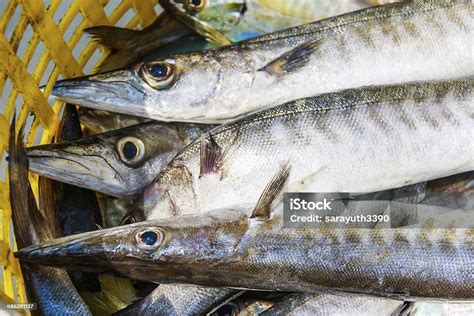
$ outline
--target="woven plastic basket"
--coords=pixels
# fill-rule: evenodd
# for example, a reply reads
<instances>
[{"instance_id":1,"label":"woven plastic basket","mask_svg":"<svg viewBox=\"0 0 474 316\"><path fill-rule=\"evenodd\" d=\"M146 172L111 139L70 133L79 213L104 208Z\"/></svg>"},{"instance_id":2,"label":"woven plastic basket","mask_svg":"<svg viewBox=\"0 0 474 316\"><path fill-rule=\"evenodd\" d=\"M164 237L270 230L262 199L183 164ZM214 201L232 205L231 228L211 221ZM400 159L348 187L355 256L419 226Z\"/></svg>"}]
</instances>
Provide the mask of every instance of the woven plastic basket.
<instances>
[{"instance_id":1,"label":"woven plastic basket","mask_svg":"<svg viewBox=\"0 0 474 316\"><path fill-rule=\"evenodd\" d=\"M157 0L1 0L0 7L2 14L0 21L0 152L1 159L0 164L0 264L4 268L0 280L0 301L4 303L26 302L24 285L18 262L13 255L13 251L16 247L12 230L6 157L8 149L9 126L15 109L17 114L17 127L26 124L25 144L30 145L49 142L56 132L63 104L59 102L49 104L48 97L56 79L78 76L88 72L108 55L81 30L96 25L116 25L134 28L147 26L156 19ZM30 175L33 190L37 195L37 177ZM46 87L42 93L38 87L46 83Z\"/></svg>"}]
</instances>

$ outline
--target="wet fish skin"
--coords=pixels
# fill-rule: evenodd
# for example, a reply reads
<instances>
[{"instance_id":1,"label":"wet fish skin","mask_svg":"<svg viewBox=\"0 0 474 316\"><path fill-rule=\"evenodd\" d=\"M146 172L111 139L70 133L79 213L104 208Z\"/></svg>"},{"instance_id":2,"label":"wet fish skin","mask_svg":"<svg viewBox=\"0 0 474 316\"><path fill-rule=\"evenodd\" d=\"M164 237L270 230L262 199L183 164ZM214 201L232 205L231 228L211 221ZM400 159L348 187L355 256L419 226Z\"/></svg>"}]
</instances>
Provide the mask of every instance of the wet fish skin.
<instances>
[{"instance_id":1,"label":"wet fish skin","mask_svg":"<svg viewBox=\"0 0 474 316\"><path fill-rule=\"evenodd\" d=\"M392 299L345 293L299 293L289 294L279 301L272 307L259 315L266 316L281 316L285 315L292 316L299 315L303 316L320 315L358 315L362 316L369 315L392 315L397 308L403 304L403 301L398 301Z\"/></svg>"},{"instance_id":2,"label":"wet fish skin","mask_svg":"<svg viewBox=\"0 0 474 316\"><path fill-rule=\"evenodd\" d=\"M222 288L216 288L198 287L182 285L169 285L161 284L151 293L143 299L114 314L115 316L142 315L146 316L163 315L175 316L196 315L201 315L205 314L214 306L236 294L238 290Z\"/></svg>"},{"instance_id":3,"label":"wet fish skin","mask_svg":"<svg viewBox=\"0 0 474 316\"><path fill-rule=\"evenodd\" d=\"M30 162L30 170L44 176L67 183L118 197L132 196L141 192L145 186L151 182L162 167L169 162L176 153L189 143L211 127L206 125L171 123L148 122L130 127L84 138L76 141L36 146L28 148L27 152ZM129 142L133 145L137 152L135 157L127 156L124 150Z\"/></svg>"},{"instance_id":4,"label":"wet fish skin","mask_svg":"<svg viewBox=\"0 0 474 316\"><path fill-rule=\"evenodd\" d=\"M172 55L168 57L136 64L128 69L85 77L58 81L52 91L52 96L87 107L167 121L186 121L205 123L220 123L253 111L288 101L317 94L373 84L390 84L415 81L443 80L472 75L474 68L471 56L472 22L472 0L428 1L415 0L409 2L389 4L363 10L265 35L231 46L193 53Z\"/></svg>"},{"instance_id":5,"label":"wet fish skin","mask_svg":"<svg viewBox=\"0 0 474 316\"><path fill-rule=\"evenodd\" d=\"M186 147L168 164L137 199L128 214L128 218L137 221L155 219L178 215L201 213L238 204L255 203L268 180L281 165L289 162L292 167L288 192L374 192L425 181L474 169L472 157L473 140L470 134L473 124L473 80L469 78L455 81L407 84L395 86L369 87L322 95L294 101L259 112L218 127ZM203 144L213 147L208 160Z\"/></svg>"},{"instance_id":6,"label":"wet fish skin","mask_svg":"<svg viewBox=\"0 0 474 316\"><path fill-rule=\"evenodd\" d=\"M411 228L383 229L282 229L282 213L279 207L267 221L260 218L249 218L249 209L244 208L222 209L198 216L183 216L178 218L149 221L59 239L20 250L14 254L25 261L74 269L112 271L133 278L157 282L191 283L209 286L300 292L318 292L328 290L346 291L405 300L473 300L472 279L474 263L472 229L455 229L451 227L433 228L429 225L432 217ZM142 236L146 234L156 234L156 240L144 243Z\"/></svg>"},{"instance_id":7,"label":"wet fish skin","mask_svg":"<svg viewBox=\"0 0 474 316\"><path fill-rule=\"evenodd\" d=\"M9 152L9 160L10 198L12 210L12 218L17 244L20 248L50 240L54 237L46 218L53 218L48 216L44 217L40 212L28 181L28 160L22 144L23 136L22 130L15 138L15 115L10 131ZM43 267L28 263L20 262L21 267L24 278L29 303L37 303L40 313L47 315L92 315L89 309L77 292L66 271L48 267ZM54 209L42 210L47 214L54 213Z\"/></svg>"}]
</instances>

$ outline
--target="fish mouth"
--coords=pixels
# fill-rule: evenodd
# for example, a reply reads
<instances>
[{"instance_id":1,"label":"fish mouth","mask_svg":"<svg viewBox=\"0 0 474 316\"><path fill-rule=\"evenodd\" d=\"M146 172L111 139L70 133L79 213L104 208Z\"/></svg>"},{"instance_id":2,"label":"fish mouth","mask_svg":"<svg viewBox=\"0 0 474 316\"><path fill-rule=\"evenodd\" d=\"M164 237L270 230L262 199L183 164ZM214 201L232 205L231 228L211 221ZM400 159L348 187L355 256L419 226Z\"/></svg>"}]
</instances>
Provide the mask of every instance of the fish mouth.
<instances>
[{"instance_id":1,"label":"fish mouth","mask_svg":"<svg viewBox=\"0 0 474 316\"><path fill-rule=\"evenodd\" d=\"M137 83L134 82L134 75L132 71L126 70L121 70L95 75L75 78L57 81L52 90L51 95L58 100L100 110L120 112L126 114L136 114L140 110L140 106L133 106L145 103L146 94Z\"/></svg>"},{"instance_id":2,"label":"fish mouth","mask_svg":"<svg viewBox=\"0 0 474 316\"><path fill-rule=\"evenodd\" d=\"M117 238L107 233L105 229L97 231L84 233L60 238L25 248L15 252L15 256L21 260L37 264L58 267L62 267L81 270L81 271L100 272L114 272L112 261L116 260L120 261L125 256L123 252L117 251L120 244Z\"/></svg>"},{"instance_id":3,"label":"fish mouth","mask_svg":"<svg viewBox=\"0 0 474 316\"><path fill-rule=\"evenodd\" d=\"M99 155L89 155L79 152L75 153L70 149L51 149L49 145L41 145L26 149L29 161L29 167L30 171L55 180L117 197L122 197L127 191L123 177L106 159Z\"/></svg>"}]
</instances>

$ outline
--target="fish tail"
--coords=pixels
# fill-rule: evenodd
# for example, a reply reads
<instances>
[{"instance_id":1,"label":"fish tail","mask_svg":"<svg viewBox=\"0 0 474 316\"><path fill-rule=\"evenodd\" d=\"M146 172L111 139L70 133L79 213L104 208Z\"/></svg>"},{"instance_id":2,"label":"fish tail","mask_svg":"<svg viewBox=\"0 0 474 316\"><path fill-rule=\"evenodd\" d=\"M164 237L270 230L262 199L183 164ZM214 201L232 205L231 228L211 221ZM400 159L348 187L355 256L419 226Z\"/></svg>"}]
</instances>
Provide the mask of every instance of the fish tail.
<instances>
[{"instance_id":1,"label":"fish tail","mask_svg":"<svg viewBox=\"0 0 474 316\"><path fill-rule=\"evenodd\" d=\"M91 35L93 39L112 50L124 51L123 50L129 51L136 47L134 43L139 35L137 31L129 29L117 27L107 26L94 26L96 27L91 27L84 30L87 33Z\"/></svg>"},{"instance_id":2,"label":"fish tail","mask_svg":"<svg viewBox=\"0 0 474 316\"><path fill-rule=\"evenodd\" d=\"M28 180L28 158L23 143L23 125L20 129L17 137L15 134L15 114L10 128L9 151L9 161L8 165L9 169L10 198L12 211L12 219L14 227L16 240L19 248L26 247L36 242L35 238L42 240L49 240L53 237L46 219L39 210L35 198Z\"/></svg>"}]
</instances>

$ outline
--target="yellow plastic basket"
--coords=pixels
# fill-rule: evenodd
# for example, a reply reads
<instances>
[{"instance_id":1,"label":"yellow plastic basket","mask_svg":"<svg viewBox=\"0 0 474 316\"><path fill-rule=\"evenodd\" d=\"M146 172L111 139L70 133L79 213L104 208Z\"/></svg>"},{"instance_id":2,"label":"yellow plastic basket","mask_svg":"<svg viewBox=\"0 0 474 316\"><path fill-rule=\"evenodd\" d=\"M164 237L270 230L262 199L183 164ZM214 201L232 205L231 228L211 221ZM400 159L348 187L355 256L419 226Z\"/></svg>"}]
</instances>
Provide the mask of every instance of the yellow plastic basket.
<instances>
[{"instance_id":1,"label":"yellow plastic basket","mask_svg":"<svg viewBox=\"0 0 474 316\"><path fill-rule=\"evenodd\" d=\"M132 28L148 26L156 18L157 0L9 0L0 0L1 15L0 23L0 93L2 104L0 104L0 197L0 264L3 268L3 272L0 276L0 301L4 303L22 303L26 302L24 285L18 262L13 255L13 250L16 246L13 236L9 195L7 164L5 157L8 150L9 127L15 109L17 113L17 127L26 124L26 145L30 145L49 142L57 131L62 102L49 103L48 98L54 83L60 77L65 78L77 76L89 71L106 57L107 53L87 36L82 29L97 25L118 25ZM37 194L37 176L30 175L33 191ZM40 84L47 84L43 94L39 89Z\"/></svg>"}]
</instances>

